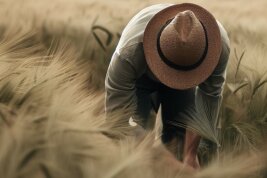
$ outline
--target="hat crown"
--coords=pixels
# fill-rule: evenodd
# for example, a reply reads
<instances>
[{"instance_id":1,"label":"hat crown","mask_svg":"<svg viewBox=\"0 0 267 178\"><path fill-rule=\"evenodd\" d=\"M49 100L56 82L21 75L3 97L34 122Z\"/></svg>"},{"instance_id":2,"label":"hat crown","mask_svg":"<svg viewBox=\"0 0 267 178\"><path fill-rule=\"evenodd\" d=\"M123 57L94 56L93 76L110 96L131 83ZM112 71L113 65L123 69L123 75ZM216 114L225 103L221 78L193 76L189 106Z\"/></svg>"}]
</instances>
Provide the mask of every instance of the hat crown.
<instances>
[{"instance_id":1,"label":"hat crown","mask_svg":"<svg viewBox=\"0 0 267 178\"><path fill-rule=\"evenodd\" d=\"M173 63L177 65L186 67L191 66L200 62L202 56L205 50L206 45L205 32L201 23L197 18L193 12L189 10L185 10L187 11L179 12L172 20L163 30L160 35L159 44L162 52L166 59Z\"/></svg>"}]
</instances>

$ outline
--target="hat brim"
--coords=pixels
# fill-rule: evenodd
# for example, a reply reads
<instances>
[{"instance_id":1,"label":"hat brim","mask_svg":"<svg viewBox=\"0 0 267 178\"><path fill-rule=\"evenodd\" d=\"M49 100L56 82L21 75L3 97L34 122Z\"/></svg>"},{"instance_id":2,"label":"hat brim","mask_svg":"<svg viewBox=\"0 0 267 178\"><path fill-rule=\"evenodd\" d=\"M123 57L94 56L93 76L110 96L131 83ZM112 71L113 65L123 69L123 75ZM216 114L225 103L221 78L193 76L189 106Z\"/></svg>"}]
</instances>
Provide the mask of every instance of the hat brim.
<instances>
[{"instance_id":1,"label":"hat brim","mask_svg":"<svg viewBox=\"0 0 267 178\"><path fill-rule=\"evenodd\" d=\"M159 12L151 19L146 27L144 34L143 40L143 44L146 61L149 67L152 72L162 83L171 88L178 89L186 89L191 88L198 85L207 79L211 75L215 68L218 63L220 56L222 48L220 31L217 23L215 18L205 9L197 5L189 3L182 3L184 4L179 4L168 7ZM161 29L169 19L172 19L176 14L186 10L191 10L202 23L206 30L208 42L208 47L207 51L206 56L201 64L197 67L191 70L178 70L171 67L164 63L159 54L157 48L157 41L158 35Z\"/></svg>"}]
</instances>

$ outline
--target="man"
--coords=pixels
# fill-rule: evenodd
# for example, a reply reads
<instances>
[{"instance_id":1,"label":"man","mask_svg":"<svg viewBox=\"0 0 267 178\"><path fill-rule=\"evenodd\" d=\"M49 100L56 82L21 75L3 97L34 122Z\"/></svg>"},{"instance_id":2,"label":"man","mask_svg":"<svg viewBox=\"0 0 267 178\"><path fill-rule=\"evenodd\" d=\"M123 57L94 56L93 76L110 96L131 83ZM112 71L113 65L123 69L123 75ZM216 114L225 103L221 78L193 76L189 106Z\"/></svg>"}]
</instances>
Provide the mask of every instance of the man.
<instances>
[{"instance_id":1,"label":"man","mask_svg":"<svg viewBox=\"0 0 267 178\"><path fill-rule=\"evenodd\" d=\"M188 3L182 4L160 4L151 6L144 9L134 16L124 29L116 50L113 55L107 72L105 84L106 94L106 112L107 114L126 109L129 113L126 118L131 118L145 129L149 129L149 123L152 116L152 111L157 112L161 104L163 129L162 134L162 142L168 145L179 137L180 128L172 124L181 119L184 113L195 110L198 113L205 111L212 112L206 114L212 116L216 121L222 96L222 90L225 79L225 75L226 67L229 55L229 40L226 32L220 23L205 9L197 5ZM187 129L185 135L185 141L183 153L183 163L194 168L199 168L199 163L197 157L197 150L201 137L197 134ZM175 154L176 150L170 147L169 149Z\"/></svg>"}]
</instances>

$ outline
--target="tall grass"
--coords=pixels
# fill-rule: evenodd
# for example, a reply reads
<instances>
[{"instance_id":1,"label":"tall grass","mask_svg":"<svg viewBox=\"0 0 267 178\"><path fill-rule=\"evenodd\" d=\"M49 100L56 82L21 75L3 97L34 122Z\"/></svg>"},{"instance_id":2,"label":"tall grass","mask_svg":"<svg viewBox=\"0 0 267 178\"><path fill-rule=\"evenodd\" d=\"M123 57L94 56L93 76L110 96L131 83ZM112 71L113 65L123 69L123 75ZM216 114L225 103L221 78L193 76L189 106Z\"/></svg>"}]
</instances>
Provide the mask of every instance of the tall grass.
<instances>
[{"instance_id":1,"label":"tall grass","mask_svg":"<svg viewBox=\"0 0 267 178\"><path fill-rule=\"evenodd\" d=\"M17 42L8 43L1 41L0 49L1 53L0 58L1 68L8 69L2 72L0 82L1 120L0 125L1 129L0 134L1 145L0 150L0 175L5 178L22 177L45 177L49 178L56 177L133 177L231 177L249 177L253 175L257 175L259 170L264 170L264 156L255 155L247 156L245 162L243 157L228 159L217 162L197 173L191 173L167 151L155 137L154 132L148 133L145 137L137 138L130 136L131 128L123 128L124 121L115 120L105 121L103 113L103 99L102 92L98 93L93 89L91 89L86 72L88 63L79 59L71 45L67 45L65 41L53 44L49 50L37 44L24 46L30 39L35 39L36 33L27 33L21 32L13 35ZM251 161L259 163L251 166ZM249 168L243 173L243 168Z\"/></svg>"},{"instance_id":2,"label":"tall grass","mask_svg":"<svg viewBox=\"0 0 267 178\"><path fill-rule=\"evenodd\" d=\"M112 53L119 39L122 28L129 18L130 14L120 19L118 13L110 11L111 4L102 2L84 1L71 1L57 2L63 10L61 15L56 16L51 9L54 3L48 4L41 2L31 6L30 1L25 1L23 7L28 8L28 14L20 14L21 18L18 23L19 12L9 11L6 16L10 20L1 20L0 31L0 146L0 177L10 178L21 177L44 177L48 178L57 177L152 177L239 177L265 177L267 155L264 148L267 124L267 107L266 36L263 32L264 24L259 29L250 26L242 16L242 8L232 16L226 16L223 7L233 8L240 1L232 2L227 2L220 7L212 3L208 5L216 14L220 14L229 33L232 44L231 55L227 73L227 79L224 90L222 107L220 112L222 137L220 157L197 173L191 173L165 149L158 138L155 140L156 129L144 136L136 138L132 136L134 131L132 127L125 127L127 121L118 120L115 115L113 120L105 121L103 106L103 88L105 72ZM104 8L112 14L112 23L104 23L108 18L103 19L103 15L96 18L90 15L85 9L94 4L96 9ZM198 131L208 138L215 140L203 121L198 124ZM64 21L69 14L64 12L73 6L77 11L68 11L83 19L79 21L70 14L70 20ZM2 12L13 6L9 1L2 1ZM41 16L36 11L41 6L55 16L44 15L45 10L40 11ZM136 5L136 9L132 9L131 13L148 3L130 2ZM257 12L252 12L244 6L244 11L249 11L253 17L258 17ZM232 19L238 19L240 16L240 21L233 23ZM254 23L260 25L261 17ZM119 9L126 11L123 5ZM258 1L262 6L265 1ZM18 3L12 8L17 9Z\"/></svg>"}]
</instances>

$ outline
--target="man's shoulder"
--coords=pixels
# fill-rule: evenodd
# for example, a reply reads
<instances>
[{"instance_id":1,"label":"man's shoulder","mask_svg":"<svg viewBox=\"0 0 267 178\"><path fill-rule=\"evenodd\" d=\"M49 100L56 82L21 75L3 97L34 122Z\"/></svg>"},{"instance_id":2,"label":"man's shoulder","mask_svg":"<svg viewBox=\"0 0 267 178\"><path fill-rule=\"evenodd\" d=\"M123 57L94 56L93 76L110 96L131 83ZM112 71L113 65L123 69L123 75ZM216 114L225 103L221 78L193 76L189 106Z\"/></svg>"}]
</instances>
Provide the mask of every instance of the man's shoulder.
<instances>
[{"instance_id":1,"label":"man's shoulder","mask_svg":"<svg viewBox=\"0 0 267 178\"><path fill-rule=\"evenodd\" d=\"M126 47L121 48L119 56L119 59L116 60L126 60L133 68L137 74L139 76L143 74L147 69L147 66L143 49L143 45L140 41L139 43L133 44Z\"/></svg>"},{"instance_id":2,"label":"man's shoulder","mask_svg":"<svg viewBox=\"0 0 267 178\"><path fill-rule=\"evenodd\" d=\"M120 58L125 59L131 59L136 57L139 58L141 57L142 58L144 57L143 46L142 42L138 42L136 43L122 47L120 48L119 52Z\"/></svg>"}]
</instances>

